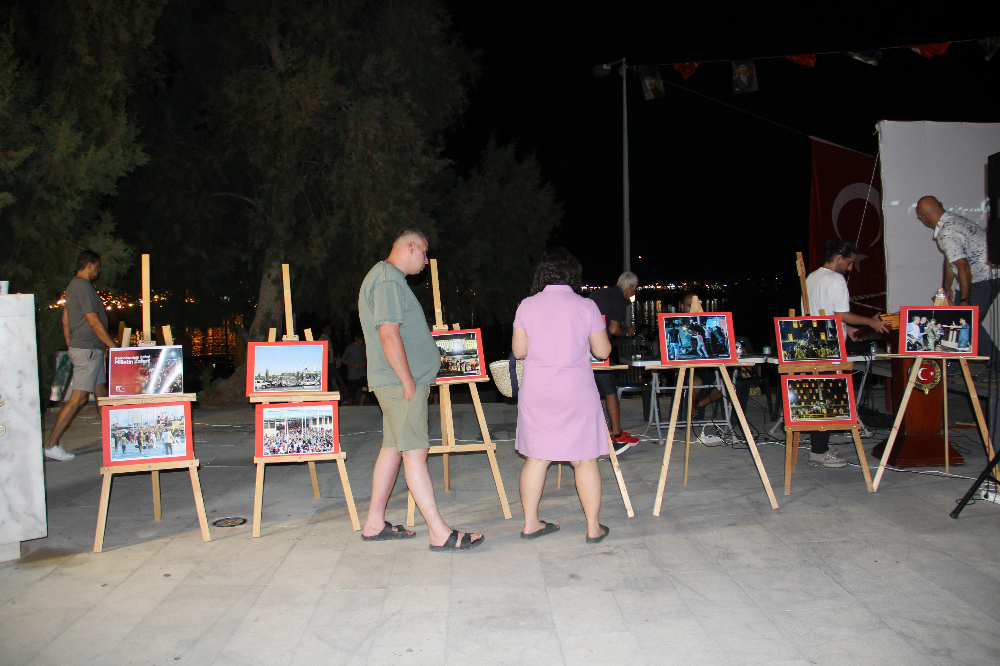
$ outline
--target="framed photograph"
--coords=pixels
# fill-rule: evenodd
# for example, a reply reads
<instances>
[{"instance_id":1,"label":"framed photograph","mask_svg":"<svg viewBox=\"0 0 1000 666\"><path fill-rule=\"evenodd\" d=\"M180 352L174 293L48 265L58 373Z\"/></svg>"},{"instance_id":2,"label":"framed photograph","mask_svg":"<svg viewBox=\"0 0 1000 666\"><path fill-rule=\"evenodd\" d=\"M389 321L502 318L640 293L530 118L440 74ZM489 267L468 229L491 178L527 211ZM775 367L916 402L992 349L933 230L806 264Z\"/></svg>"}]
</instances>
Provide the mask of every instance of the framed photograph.
<instances>
[{"instance_id":1,"label":"framed photograph","mask_svg":"<svg viewBox=\"0 0 1000 666\"><path fill-rule=\"evenodd\" d=\"M829 374L825 375L782 375L782 390L785 422L790 425L803 424L823 425L828 424L848 425L857 423L857 417L852 378L849 374Z\"/></svg>"},{"instance_id":2,"label":"framed photograph","mask_svg":"<svg viewBox=\"0 0 1000 666\"><path fill-rule=\"evenodd\" d=\"M193 459L190 401L133 405L107 406L102 408L102 434L104 466L111 466Z\"/></svg>"},{"instance_id":3,"label":"framed photograph","mask_svg":"<svg viewBox=\"0 0 1000 666\"><path fill-rule=\"evenodd\" d=\"M728 312L717 313L659 313L660 343L662 365L671 365L709 363L730 363L738 361L732 323L732 314Z\"/></svg>"},{"instance_id":4,"label":"framed photograph","mask_svg":"<svg viewBox=\"0 0 1000 666\"><path fill-rule=\"evenodd\" d=\"M441 366L436 379L436 383L486 378L486 366L484 360L481 333L480 329L466 329L462 330L438 331L431 332L441 356Z\"/></svg>"},{"instance_id":5,"label":"framed photograph","mask_svg":"<svg viewBox=\"0 0 1000 666\"><path fill-rule=\"evenodd\" d=\"M928 306L924 307L902 306L900 310L900 324L898 353L913 355L927 354L951 356L976 356L978 347L978 306Z\"/></svg>"},{"instance_id":6,"label":"framed photograph","mask_svg":"<svg viewBox=\"0 0 1000 666\"><path fill-rule=\"evenodd\" d=\"M805 363L821 361L837 362L846 360L846 354L842 323L838 315L832 316L780 317L774 318L776 337L778 344L779 363Z\"/></svg>"},{"instance_id":7,"label":"framed photograph","mask_svg":"<svg viewBox=\"0 0 1000 666\"><path fill-rule=\"evenodd\" d=\"M183 351L180 345L167 346L115 348L109 349L108 389L110 397L183 393Z\"/></svg>"},{"instance_id":8,"label":"framed photograph","mask_svg":"<svg viewBox=\"0 0 1000 666\"><path fill-rule=\"evenodd\" d=\"M610 356L602 361L598 359L591 353L590 358L591 366L595 368L606 367L610 367ZM606 316L602 315L602 319L605 323L606 327Z\"/></svg>"},{"instance_id":9,"label":"framed photograph","mask_svg":"<svg viewBox=\"0 0 1000 666\"><path fill-rule=\"evenodd\" d=\"M247 396L253 393L326 392L327 386L328 344L324 341L283 341L279 342L248 342L247 359Z\"/></svg>"},{"instance_id":10,"label":"framed photograph","mask_svg":"<svg viewBox=\"0 0 1000 666\"><path fill-rule=\"evenodd\" d=\"M255 453L257 457L277 458L340 453L338 410L338 404L334 401L304 403L256 404Z\"/></svg>"}]
</instances>

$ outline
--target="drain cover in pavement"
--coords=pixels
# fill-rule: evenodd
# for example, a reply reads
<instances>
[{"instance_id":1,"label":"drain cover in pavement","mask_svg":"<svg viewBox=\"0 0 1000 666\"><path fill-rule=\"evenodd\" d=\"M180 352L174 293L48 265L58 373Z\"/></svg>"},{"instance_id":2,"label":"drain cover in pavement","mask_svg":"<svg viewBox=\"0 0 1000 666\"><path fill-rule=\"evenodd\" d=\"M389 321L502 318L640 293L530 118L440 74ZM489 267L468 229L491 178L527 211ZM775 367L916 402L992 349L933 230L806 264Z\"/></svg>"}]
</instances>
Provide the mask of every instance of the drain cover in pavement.
<instances>
[{"instance_id":1,"label":"drain cover in pavement","mask_svg":"<svg viewBox=\"0 0 1000 666\"><path fill-rule=\"evenodd\" d=\"M227 517L218 519L212 522L212 525L218 527L235 527L247 523L247 519L242 517Z\"/></svg>"}]
</instances>

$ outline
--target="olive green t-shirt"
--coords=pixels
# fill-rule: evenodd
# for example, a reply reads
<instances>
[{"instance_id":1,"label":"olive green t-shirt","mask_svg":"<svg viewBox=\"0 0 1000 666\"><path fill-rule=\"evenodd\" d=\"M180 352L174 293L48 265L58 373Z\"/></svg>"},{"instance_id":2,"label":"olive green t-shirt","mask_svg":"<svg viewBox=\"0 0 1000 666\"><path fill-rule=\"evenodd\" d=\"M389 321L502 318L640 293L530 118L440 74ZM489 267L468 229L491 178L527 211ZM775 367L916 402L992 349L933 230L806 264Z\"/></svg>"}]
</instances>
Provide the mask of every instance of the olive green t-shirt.
<instances>
[{"instance_id":1,"label":"olive green t-shirt","mask_svg":"<svg viewBox=\"0 0 1000 666\"><path fill-rule=\"evenodd\" d=\"M393 265L383 261L375 265L366 276L360 289L358 307L368 354L368 388L373 391L394 387L401 387L402 383L388 362L379 335L378 326L384 323L398 324L409 368L416 386L420 387L434 382L440 367L440 353L430 333L422 307L405 279L405 274Z\"/></svg>"}]
</instances>

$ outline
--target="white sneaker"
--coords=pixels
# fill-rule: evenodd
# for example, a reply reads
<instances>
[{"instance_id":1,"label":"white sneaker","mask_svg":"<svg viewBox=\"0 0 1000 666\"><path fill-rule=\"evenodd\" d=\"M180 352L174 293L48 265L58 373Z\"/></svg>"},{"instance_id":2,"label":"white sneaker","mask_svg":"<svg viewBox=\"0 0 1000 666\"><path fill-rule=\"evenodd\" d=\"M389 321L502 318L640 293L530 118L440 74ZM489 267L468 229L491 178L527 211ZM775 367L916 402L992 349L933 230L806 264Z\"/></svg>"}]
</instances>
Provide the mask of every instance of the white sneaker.
<instances>
[{"instance_id":1,"label":"white sneaker","mask_svg":"<svg viewBox=\"0 0 1000 666\"><path fill-rule=\"evenodd\" d=\"M69 453L60 444L44 450L45 457L55 460L62 461L66 461L76 458L75 454Z\"/></svg>"},{"instance_id":2,"label":"white sneaker","mask_svg":"<svg viewBox=\"0 0 1000 666\"><path fill-rule=\"evenodd\" d=\"M809 464L812 466L836 468L842 467L847 465L847 462L839 458L831 452L821 454L809 453Z\"/></svg>"}]
</instances>

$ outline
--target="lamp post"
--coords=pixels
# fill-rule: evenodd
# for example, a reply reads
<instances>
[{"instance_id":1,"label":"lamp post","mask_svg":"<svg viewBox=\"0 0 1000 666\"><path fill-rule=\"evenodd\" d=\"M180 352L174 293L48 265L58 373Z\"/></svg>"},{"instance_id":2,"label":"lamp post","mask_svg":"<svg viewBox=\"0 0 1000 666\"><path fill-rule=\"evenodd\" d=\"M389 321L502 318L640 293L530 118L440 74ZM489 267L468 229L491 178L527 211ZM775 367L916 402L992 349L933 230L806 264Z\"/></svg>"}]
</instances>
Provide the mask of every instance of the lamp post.
<instances>
[{"instance_id":1,"label":"lamp post","mask_svg":"<svg viewBox=\"0 0 1000 666\"><path fill-rule=\"evenodd\" d=\"M593 70L595 77L604 77L611 73L612 66L620 63L620 73L622 81L622 121L623 143L623 239L624 271L630 271L630 230L628 148L627 98L626 91L626 73L627 69L625 57L613 62L594 66Z\"/></svg>"}]
</instances>

